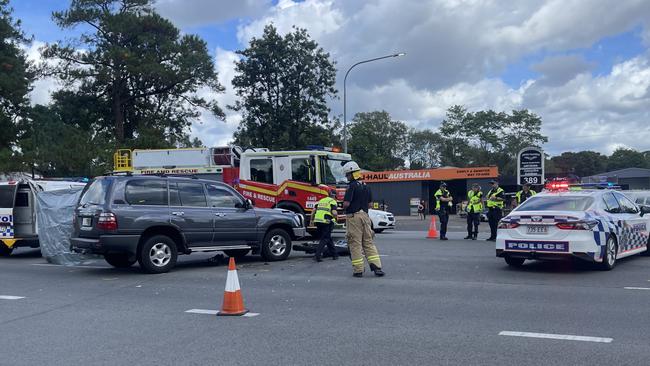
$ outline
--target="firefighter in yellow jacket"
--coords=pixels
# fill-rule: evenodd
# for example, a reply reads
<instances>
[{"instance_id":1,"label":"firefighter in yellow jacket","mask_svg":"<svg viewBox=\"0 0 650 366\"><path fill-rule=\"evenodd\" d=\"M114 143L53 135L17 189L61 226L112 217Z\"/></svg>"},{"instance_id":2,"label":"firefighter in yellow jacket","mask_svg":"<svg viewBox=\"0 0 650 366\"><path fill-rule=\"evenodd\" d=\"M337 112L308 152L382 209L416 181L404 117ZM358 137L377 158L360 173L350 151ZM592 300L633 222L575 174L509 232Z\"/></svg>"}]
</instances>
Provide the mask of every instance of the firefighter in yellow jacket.
<instances>
[{"instance_id":1,"label":"firefighter in yellow jacket","mask_svg":"<svg viewBox=\"0 0 650 366\"><path fill-rule=\"evenodd\" d=\"M337 213L336 190L332 189L329 193L329 196L320 200L317 204L313 214L313 220L318 230L318 233L320 240L316 250L314 260L321 262L321 258L324 247L327 245L329 251L331 252L333 261L334 260L338 259L338 254L334 245L331 235L333 227L336 222Z\"/></svg>"}]
</instances>

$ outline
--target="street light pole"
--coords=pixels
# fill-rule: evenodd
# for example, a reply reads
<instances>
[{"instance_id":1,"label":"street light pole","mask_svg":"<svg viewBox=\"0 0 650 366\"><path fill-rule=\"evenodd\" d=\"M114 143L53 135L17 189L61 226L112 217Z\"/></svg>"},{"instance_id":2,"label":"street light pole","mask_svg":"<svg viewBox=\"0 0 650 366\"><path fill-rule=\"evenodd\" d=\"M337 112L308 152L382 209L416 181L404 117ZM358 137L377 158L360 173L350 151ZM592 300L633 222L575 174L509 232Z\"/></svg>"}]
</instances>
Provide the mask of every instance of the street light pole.
<instances>
[{"instance_id":1,"label":"street light pole","mask_svg":"<svg viewBox=\"0 0 650 366\"><path fill-rule=\"evenodd\" d=\"M398 53L375 58L364 60L356 63L351 66L347 71L344 78L344 96L343 100L344 106L344 117L343 140L343 147L344 153L348 153L347 140L347 120L346 107L347 109L346 102L346 83L348 75L353 68L361 64L367 63L387 58L397 57L404 56L406 53Z\"/></svg>"}]
</instances>

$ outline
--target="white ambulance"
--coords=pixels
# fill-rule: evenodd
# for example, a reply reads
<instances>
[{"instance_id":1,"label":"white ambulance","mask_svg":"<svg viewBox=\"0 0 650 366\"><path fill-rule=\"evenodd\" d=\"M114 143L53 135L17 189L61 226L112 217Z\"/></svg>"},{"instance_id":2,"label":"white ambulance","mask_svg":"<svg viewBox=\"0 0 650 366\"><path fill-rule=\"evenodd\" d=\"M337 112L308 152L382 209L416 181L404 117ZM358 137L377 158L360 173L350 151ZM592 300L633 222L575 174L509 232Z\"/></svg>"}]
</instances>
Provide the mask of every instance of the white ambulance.
<instances>
[{"instance_id":1,"label":"white ambulance","mask_svg":"<svg viewBox=\"0 0 650 366\"><path fill-rule=\"evenodd\" d=\"M54 181L21 179L16 181L0 182L0 256L9 256L16 247L26 247L37 248L39 245L37 232L38 224L36 219L37 203L36 196L38 192L70 188L79 186L82 187L87 183L68 181Z\"/></svg>"}]
</instances>

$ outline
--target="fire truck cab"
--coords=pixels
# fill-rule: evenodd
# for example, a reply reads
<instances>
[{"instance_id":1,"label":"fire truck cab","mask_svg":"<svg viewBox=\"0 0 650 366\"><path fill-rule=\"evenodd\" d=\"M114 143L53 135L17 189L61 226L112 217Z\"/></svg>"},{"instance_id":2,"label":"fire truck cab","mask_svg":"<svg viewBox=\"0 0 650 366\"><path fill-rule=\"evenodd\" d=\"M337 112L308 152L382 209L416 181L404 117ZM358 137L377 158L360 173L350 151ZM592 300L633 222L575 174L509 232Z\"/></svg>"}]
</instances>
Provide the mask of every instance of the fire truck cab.
<instances>
[{"instance_id":1,"label":"fire truck cab","mask_svg":"<svg viewBox=\"0 0 650 366\"><path fill-rule=\"evenodd\" d=\"M352 159L350 155L326 150L306 150L302 151L246 151L241 154L239 177L239 181L236 187L244 196L252 200L257 207L281 208L286 209L302 214L310 212L319 200L327 195L329 189L336 187L338 191L337 200L342 200L347 180L342 169L343 165Z\"/></svg>"}]
</instances>

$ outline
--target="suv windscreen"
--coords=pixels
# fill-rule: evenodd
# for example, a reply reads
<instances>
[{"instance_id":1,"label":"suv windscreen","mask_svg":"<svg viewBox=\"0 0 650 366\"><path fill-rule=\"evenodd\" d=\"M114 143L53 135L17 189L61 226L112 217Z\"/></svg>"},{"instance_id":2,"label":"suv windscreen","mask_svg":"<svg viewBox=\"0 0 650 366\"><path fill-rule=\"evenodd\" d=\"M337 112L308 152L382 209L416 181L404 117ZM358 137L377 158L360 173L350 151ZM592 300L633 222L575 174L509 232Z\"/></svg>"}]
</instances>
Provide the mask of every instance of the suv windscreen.
<instances>
[{"instance_id":1,"label":"suv windscreen","mask_svg":"<svg viewBox=\"0 0 650 366\"><path fill-rule=\"evenodd\" d=\"M127 202L132 205L167 205L167 182L162 180L133 180L126 183L125 196Z\"/></svg>"},{"instance_id":2,"label":"suv windscreen","mask_svg":"<svg viewBox=\"0 0 650 366\"><path fill-rule=\"evenodd\" d=\"M106 179L96 179L89 185L87 187L80 200L80 205L92 204L97 205L101 205L105 203L106 194L110 185L110 181Z\"/></svg>"}]
</instances>

